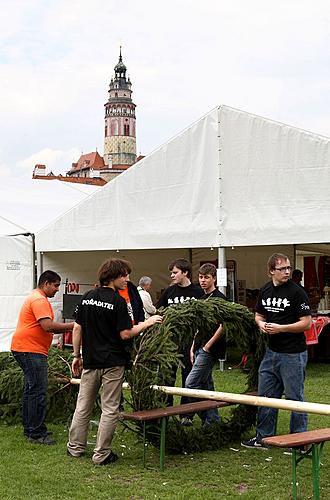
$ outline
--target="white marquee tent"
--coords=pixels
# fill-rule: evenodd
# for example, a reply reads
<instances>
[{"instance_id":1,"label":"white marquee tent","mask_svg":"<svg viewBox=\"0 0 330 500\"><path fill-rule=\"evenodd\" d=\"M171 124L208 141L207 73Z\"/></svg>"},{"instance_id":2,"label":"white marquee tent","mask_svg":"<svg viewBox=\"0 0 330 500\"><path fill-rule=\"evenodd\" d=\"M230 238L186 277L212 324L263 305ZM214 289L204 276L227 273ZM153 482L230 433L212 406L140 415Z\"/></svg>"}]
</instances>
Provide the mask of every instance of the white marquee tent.
<instances>
[{"instance_id":1,"label":"white marquee tent","mask_svg":"<svg viewBox=\"0 0 330 500\"><path fill-rule=\"evenodd\" d=\"M65 279L79 283L94 283L97 268L103 260L112 255L133 261L133 281L146 274L153 277L153 289L158 292L168 281L167 265L173 258L182 257L192 260L195 273L202 261L216 261L218 256L219 267L225 266L226 259L234 259L236 267L234 279L245 280L247 288L258 288L267 278L265 269L268 256L275 251L283 251L296 265L297 248L315 252L315 243L319 244L319 255L329 254L330 226L330 139L222 105L216 108L192 125L42 230L36 236L36 249L42 257L40 270L53 267Z\"/></svg>"},{"instance_id":2,"label":"white marquee tent","mask_svg":"<svg viewBox=\"0 0 330 500\"><path fill-rule=\"evenodd\" d=\"M0 299L0 311L1 315L0 328L0 352L9 350L11 336L16 326L19 310L24 299L34 286L35 276L34 232L52 219L78 202L97 189L95 186L81 186L77 188L71 184L58 181L49 181L26 179L11 179L9 183L2 182L0 188L0 277L1 284Z\"/></svg>"},{"instance_id":3,"label":"white marquee tent","mask_svg":"<svg viewBox=\"0 0 330 500\"><path fill-rule=\"evenodd\" d=\"M161 147L39 232L36 238L36 250L44 252L114 250L119 249L132 250L176 248L196 248L323 243L330 242L330 139L225 106L219 106Z\"/></svg>"}]
</instances>

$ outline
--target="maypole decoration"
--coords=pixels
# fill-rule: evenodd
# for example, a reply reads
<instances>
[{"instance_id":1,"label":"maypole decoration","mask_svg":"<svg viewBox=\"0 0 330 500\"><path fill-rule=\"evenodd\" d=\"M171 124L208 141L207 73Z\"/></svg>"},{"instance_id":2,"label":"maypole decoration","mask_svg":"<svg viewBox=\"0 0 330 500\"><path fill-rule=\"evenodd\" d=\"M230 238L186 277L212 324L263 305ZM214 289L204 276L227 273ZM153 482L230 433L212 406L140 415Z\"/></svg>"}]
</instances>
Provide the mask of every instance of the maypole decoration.
<instances>
[{"instance_id":1,"label":"maypole decoration","mask_svg":"<svg viewBox=\"0 0 330 500\"><path fill-rule=\"evenodd\" d=\"M134 341L133 345L131 369L127 372L127 380L131 388L131 404L134 411L161 407L165 405L164 394L152 389L153 384L163 385L171 371L172 366L180 363L179 351L182 345L191 344L196 333L203 339L208 339L215 331L221 322L224 326L228 343L235 344L242 355L246 354L249 358L249 370L247 374L246 391L256 390L258 369L266 347L266 339L256 326L253 315L246 307L219 299L210 299L205 301L193 300L174 307L165 309L163 323L152 327ZM219 448L223 445L238 438L255 423L256 408L243 405L232 408L229 420L215 424L206 429L202 429L194 427L183 428L180 424L179 419L173 418L169 423L169 430L167 434L167 451L178 452L188 452ZM158 445L159 439L158 433L150 425L148 439L153 444ZM128 424L133 430L141 432L140 424Z\"/></svg>"}]
</instances>

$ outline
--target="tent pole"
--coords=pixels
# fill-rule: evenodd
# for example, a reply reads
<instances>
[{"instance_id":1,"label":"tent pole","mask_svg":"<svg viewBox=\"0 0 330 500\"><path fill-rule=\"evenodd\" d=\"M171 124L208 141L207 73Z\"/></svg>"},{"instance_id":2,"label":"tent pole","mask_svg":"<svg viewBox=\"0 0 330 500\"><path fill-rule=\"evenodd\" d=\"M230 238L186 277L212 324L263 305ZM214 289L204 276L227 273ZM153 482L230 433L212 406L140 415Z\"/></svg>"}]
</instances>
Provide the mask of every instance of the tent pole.
<instances>
[{"instance_id":1,"label":"tent pole","mask_svg":"<svg viewBox=\"0 0 330 500\"><path fill-rule=\"evenodd\" d=\"M42 275L43 269L43 252L36 252L37 270L37 274L39 277L41 273Z\"/></svg>"},{"instance_id":2,"label":"tent pole","mask_svg":"<svg viewBox=\"0 0 330 500\"><path fill-rule=\"evenodd\" d=\"M224 268L226 268L226 259L225 248L223 247L218 247L218 267L219 269ZM218 288L225 296L226 294L226 287L224 286L218 286Z\"/></svg>"}]
</instances>

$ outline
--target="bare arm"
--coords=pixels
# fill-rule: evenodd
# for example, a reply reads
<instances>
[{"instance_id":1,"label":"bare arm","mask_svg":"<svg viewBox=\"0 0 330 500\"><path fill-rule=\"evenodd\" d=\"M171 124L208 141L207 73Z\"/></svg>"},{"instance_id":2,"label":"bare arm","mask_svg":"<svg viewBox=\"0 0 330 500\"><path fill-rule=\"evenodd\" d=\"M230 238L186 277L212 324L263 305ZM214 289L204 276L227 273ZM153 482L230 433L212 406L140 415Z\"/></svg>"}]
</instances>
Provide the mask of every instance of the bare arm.
<instances>
[{"instance_id":1,"label":"bare arm","mask_svg":"<svg viewBox=\"0 0 330 500\"><path fill-rule=\"evenodd\" d=\"M266 325L265 317L261 314L256 312L255 315L255 321L260 330L266 333L265 325Z\"/></svg>"},{"instance_id":2,"label":"bare arm","mask_svg":"<svg viewBox=\"0 0 330 500\"><path fill-rule=\"evenodd\" d=\"M220 339L224 332L223 333L223 328L221 324L214 334L203 347L204 351L209 352L210 352L210 348Z\"/></svg>"},{"instance_id":3,"label":"bare arm","mask_svg":"<svg viewBox=\"0 0 330 500\"><path fill-rule=\"evenodd\" d=\"M56 322L52 320L49 318L43 318L37 321L40 325L46 332L59 333L73 330L74 322L66 323L62 323Z\"/></svg>"},{"instance_id":4,"label":"bare arm","mask_svg":"<svg viewBox=\"0 0 330 500\"><path fill-rule=\"evenodd\" d=\"M127 329L120 332L120 337L124 340L128 340L132 338L137 336L147 328L150 326L154 325L156 323L161 323L163 318L159 315L154 315L149 318L145 321L133 326L131 329Z\"/></svg>"},{"instance_id":5,"label":"bare arm","mask_svg":"<svg viewBox=\"0 0 330 500\"><path fill-rule=\"evenodd\" d=\"M72 362L72 368L73 374L78 376L80 375L82 370L83 362L81 358L80 351L82 335L82 329L80 324L74 323L73 334L72 339L73 337L73 354L74 358Z\"/></svg>"}]
</instances>

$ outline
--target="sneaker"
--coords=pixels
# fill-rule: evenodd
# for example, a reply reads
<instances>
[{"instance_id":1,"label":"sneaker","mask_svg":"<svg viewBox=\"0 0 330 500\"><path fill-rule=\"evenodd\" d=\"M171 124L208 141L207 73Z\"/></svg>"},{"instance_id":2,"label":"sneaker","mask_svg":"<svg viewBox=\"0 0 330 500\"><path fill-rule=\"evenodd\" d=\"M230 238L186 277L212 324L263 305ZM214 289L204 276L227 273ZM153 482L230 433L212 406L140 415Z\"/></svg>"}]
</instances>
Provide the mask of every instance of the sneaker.
<instances>
[{"instance_id":1,"label":"sneaker","mask_svg":"<svg viewBox=\"0 0 330 500\"><path fill-rule=\"evenodd\" d=\"M33 444L51 445L55 445L56 443L56 441L48 436L49 435L45 435L38 438L34 438L30 437L28 439L29 442Z\"/></svg>"},{"instance_id":2,"label":"sneaker","mask_svg":"<svg viewBox=\"0 0 330 500\"><path fill-rule=\"evenodd\" d=\"M270 446L267 445L258 440L257 437L255 437L248 440L244 441L241 442L241 446L248 448L261 449L266 450L270 449Z\"/></svg>"},{"instance_id":3,"label":"sneaker","mask_svg":"<svg viewBox=\"0 0 330 500\"><path fill-rule=\"evenodd\" d=\"M118 455L111 451L109 455L106 458L106 459L99 463L94 465L107 465L113 463L118 460Z\"/></svg>"},{"instance_id":4,"label":"sneaker","mask_svg":"<svg viewBox=\"0 0 330 500\"><path fill-rule=\"evenodd\" d=\"M192 419L189 417L183 417L181 420L180 425L182 426L184 426L188 427L193 425Z\"/></svg>"}]
</instances>

